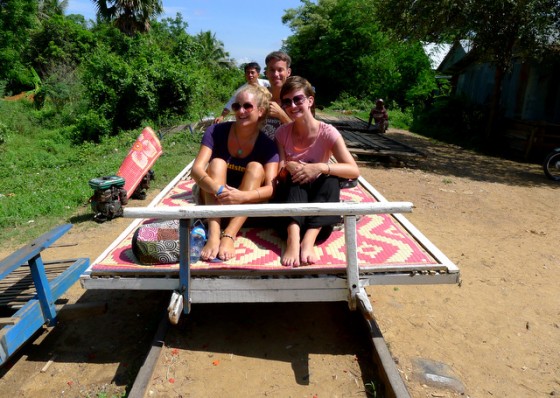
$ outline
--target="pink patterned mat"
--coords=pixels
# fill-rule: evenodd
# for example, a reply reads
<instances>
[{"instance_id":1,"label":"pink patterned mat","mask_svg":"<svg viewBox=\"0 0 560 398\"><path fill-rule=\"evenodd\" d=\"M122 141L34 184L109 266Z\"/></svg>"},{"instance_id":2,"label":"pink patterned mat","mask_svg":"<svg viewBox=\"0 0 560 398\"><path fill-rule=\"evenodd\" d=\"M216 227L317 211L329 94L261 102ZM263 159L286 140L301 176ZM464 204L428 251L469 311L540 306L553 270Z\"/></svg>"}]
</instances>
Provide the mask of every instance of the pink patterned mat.
<instances>
[{"instance_id":1,"label":"pink patterned mat","mask_svg":"<svg viewBox=\"0 0 560 398\"><path fill-rule=\"evenodd\" d=\"M150 127L146 127L142 131L133 145L131 149L118 170L117 175L123 177L125 180L124 188L127 192L127 197L130 198L139 184L162 153L162 146L154 131Z\"/></svg>"},{"instance_id":2,"label":"pink patterned mat","mask_svg":"<svg viewBox=\"0 0 560 398\"><path fill-rule=\"evenodd\" d=\"M438 262L423 249L409 233L390 215L362 216L357 223L358 261L360 268L375 272L375 268L384 269L388 267L397 269L422 266L433 268ZM280 257L285 245L274 230L262 228L243 228L235 240L236 257L226 262L213 263L199 261L191 265L192 274L202 271L243 270L250 271L281 271L287 269L280 264ZM92 275L161 274L167 275L178 273L179 267L178 263L147 266L139 263L132 252L131 243L133 231L102 259L92 266ZM320 260L317 264L296 269L310 271L315 270L333 273L346 270L346 261L344 231L334 231L327 241L315 248ZM192 188L194 183L191 179L179 181L156 207L167 207L193 205ZM341 200L345 202L371 202L376 200L359 184L357 187L341 190ZM145 220L150 223L155 220Z\"/></svg>"}]
</instances>

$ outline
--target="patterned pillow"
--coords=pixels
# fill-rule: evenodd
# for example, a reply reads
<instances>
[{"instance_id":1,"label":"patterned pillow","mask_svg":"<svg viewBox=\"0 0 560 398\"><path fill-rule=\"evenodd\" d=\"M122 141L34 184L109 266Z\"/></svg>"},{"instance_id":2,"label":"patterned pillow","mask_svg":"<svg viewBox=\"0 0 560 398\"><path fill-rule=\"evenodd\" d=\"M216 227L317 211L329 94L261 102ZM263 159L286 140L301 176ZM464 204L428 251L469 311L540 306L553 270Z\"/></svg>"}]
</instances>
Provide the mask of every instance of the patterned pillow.
<instances>
[{"instance_id":1,"label":"patterned pillow","mask_svg":"<svg viewBox=\"0 0 560 398\"><path fill-rule=\"evenodd\" d=\"M137 228L133 235L132 242L132 251L140 263L144 265L164 264L175 263L179 261L179 220L168 220L146 224Z\"/></svg>"}]
</instances>

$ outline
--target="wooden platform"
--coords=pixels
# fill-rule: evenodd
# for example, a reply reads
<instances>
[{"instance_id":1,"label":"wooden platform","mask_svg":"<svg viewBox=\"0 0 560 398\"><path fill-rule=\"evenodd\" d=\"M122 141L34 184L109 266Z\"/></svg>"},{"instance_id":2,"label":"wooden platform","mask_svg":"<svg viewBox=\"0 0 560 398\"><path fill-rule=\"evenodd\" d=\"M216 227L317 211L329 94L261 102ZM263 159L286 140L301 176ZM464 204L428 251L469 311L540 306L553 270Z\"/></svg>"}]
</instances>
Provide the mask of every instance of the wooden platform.
<instances>
[{"instance_id":1,"label":"wooden platform","mask_svg":"<svg viewBox=\"0 0 560 398\"><path fill-rule=\"evenodd\" d=\"M385 134L380 134L372 129L367 130L367 122L357 117L345 115L334 116L318 113L317 119L335 126L341 133L350 152L358 156L368 156L391 157L410 159L411 158L426 157L425 154L409 146L390 138Z\"/></svg>"},{"instance_id":2,"label":"wooden platform","mask_svg":"<svg viewBox=\"0 0 560 398\"><path fill-rule=\"evenodd\" d=\"M56 227L0 261L0 365L4 364L8 358L12 355L35 333L44 325L55 326L57 319L57 309L55 303L76 281L81 273L89 267L89 259L83 258L44 263L40 253L49 247L72 227L71 223Z\"/></svg>"}]
</instances>

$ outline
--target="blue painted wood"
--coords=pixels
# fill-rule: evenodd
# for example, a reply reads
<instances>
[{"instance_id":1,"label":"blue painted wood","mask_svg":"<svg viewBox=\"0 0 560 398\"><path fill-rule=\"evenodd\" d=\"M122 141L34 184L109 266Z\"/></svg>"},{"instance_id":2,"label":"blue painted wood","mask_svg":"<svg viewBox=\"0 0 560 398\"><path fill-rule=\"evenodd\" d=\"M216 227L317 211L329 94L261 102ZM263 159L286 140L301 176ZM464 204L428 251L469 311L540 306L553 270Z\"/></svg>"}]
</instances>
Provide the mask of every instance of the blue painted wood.
<instances>
[{"instance_id":1,"label":"blue painted wood","mask_svg":"<svg viewBox=\"0 0 560 398\"><path fill-rule=\"evenodd\" d=\"M77 281L80 276L89 266L89 259L85 258L76 259L64 272L49 282L46 275L44 264L40 253L67 232L73 225L67 224L55 228L37 239L28 245L20 249L0 262L0 281L20 266L29 265L37 293L34 298L29 301L11 317L16 321L14 325L4 326L0 331L0 366L12 355L32 336L46 323L52 325L56 324L56 312L55 301L61 296Z\"/></svg>"},{"instance_id":2,"label":"blue painted wood","mask_svg":"<svg viewBox=\"0 0 560 398\"><path fill-rule=\"evenodd\" d=\"M45 318L42 311L40 300L36 297L27 302L27 303L11 317L17 320L15 325L5 326L0 332L0 366L12 355L31 337L45 324ZM54 301L61 297L78 279L81 274L89 267L89 259L85 258L81 258L76 260L70 267L57 277L50 282L51 291Z\"/></svg>"},{"instance_id":3,"label":"blue painted wood","mask_svg":"<svg viewBox=\"0 0 560 398\"><path fill-rule=\"evenodd\" d=\"M40 255L39 255L29 260L29 265L33 281L37 292L37 296L40 303L45 319L49 324L54 322L55 317L56 319L56 310L53 297L51 292L44 265Z\"/></svg>"},{"instance_id":4,"label":"blue painted wood","mask_svg":"<svg viewBox=\"0 0 560 398\"><path fill-rule=\"evenodd\" d=\"M57 227L48 232L27 245L21 248L4 259L0 263L0 280L4 279L4 277L39 254L40 252L48 247L68 231L73 226L70 224L66 224Z\"/></svg>"}]
</instances>

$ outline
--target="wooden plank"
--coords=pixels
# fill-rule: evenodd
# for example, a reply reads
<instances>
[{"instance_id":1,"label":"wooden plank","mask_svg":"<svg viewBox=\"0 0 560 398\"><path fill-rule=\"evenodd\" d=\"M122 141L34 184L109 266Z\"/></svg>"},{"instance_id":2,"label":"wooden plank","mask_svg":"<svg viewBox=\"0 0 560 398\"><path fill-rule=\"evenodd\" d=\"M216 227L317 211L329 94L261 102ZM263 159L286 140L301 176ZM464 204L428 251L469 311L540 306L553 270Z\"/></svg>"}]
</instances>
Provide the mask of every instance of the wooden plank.
<instances>
[{"instance_id":1,"label":"wooden plank","mask_svg":"<svg viewBox=\"0 0 560 398\"><path fill-rule=\"evenodd\" d=\"M317 215L334 215L338 216L376 214L388 214L408 212L412 212L412 203L408 202L363 202L361 203L345 203L344 207L337 203L299 203L281 204L265 203L241 205L216 205L172 207L162 208L144 207L124 208L123 216L129 218L156 218L164 220L193 219L215 217L233 217L237 216L260 217L264 216L283 217L290 215L312 216Z\"/></svg>"},{"instance_id":2,"label":"wooden plank","mask_svg":"<svg viewBox=\"0 0 560 398\"><path fill-rule=\"evenodd\" d=\"M66 224L57 227L44 234L29 244L21 248L4 259L0 263L0 280L5 278L9 274L16 269L25 264L30 260L37 256L40 252L48 247L68 231L73 226L70 224Z\"/></svg>"},{"instance_id":3,"label":"wooden plank","mask_svg":"<svg viewBox=\"0 0 560 398\"><path fill-rule=\"evenodd\" d=\"M390 150L381 150L369 149L353 148L349 148L349 152L359 155L382 156L389 156L409 158L417 158L422 155L414 153Z\"/></svg>"},{"instance_id":4,"label":"wooden plank","mask_svg":"<svg viewBox=\"0 0 560 398\"><path fill-rule=\"evenodd\" d=\"M376 139L372 136L359 133L349 130L340 130L341 133L344 139L348 146L359 146L360 148L375 149L391 149L383 143L380 139Z\"/></svg>"},{"instance_id":5,"label":"wooden plank","mask_svg":"<svg viewBox=\"0 0 560 398\"><path fill-rule=\"evenodd\" d=\"M9 325L14 325L18 323L20 319L21 318L13 317L2 317L4 318L0 318L0 327L1 327Z\"/></svg>"}]
</instances>

